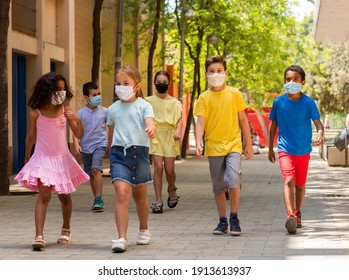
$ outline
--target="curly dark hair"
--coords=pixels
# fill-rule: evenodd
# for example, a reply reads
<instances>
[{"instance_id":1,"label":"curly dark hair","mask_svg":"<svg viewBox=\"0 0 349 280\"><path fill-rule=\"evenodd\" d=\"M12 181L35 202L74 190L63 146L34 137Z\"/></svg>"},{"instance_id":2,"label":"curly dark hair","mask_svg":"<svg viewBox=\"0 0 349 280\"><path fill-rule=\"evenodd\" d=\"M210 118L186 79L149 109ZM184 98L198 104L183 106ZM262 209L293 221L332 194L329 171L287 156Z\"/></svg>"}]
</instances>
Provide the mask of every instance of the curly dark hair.
<instances>
[{"instance_id":1,"label":"curly dark hair","mask_svg":"<svg viewBox=\"0 0 349 280\"><path fill-rule=\"evenodd\" d=\"M55 72L51 72L44 75L37 81L35 85L31 96L28 102L28 106L34 109L41 109L46 106L51 102L52 95L58 90L57 85L59 81L64 81L66 94L66 100L71 100L73 96L73 93L71 89L64 76Z\"/></svg>"}]
</instances>

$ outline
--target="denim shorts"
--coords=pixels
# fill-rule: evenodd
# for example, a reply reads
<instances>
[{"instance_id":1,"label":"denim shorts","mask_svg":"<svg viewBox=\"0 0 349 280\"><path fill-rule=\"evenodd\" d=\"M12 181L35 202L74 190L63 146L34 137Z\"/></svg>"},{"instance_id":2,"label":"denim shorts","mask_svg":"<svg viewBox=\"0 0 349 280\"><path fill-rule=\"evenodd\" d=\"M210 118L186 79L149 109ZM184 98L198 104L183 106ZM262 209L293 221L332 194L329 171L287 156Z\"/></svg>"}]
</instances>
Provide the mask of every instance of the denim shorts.
<instances>
[{"instance_id":1,"label":"denim shorts","mask_svg":"<svg viewBox=\"0 0 349 280\"><path fill-rule=\"evenodd\" d=\"M209 156L208 159L213 188L213 193L218 194L224 192L226 188L239 188L241 185L241 175L242 177L241 168L241 155L235 152L231 152L225 156Z\"/></svg>"},{"instance_id":2,"label":"denim shorts","mask_svg":"<svg viewBox=\"0 0 349 280\"><path fill-rule=\"evenodd\" d=\"M143 184L152 183L152 179L151 175L149 153L149 148L144 146L132 146L126 149L121 146L112 146L110 152L110 162L111 182L116 180L120 180L124 181L128 183L132 186L143 185Z\"/></svg>"},{"instance_id":3,"label":"denim shorts","mask_svg":"<svg viewBox=\"0 0 349 280\"><path fill-rule=\"evenodd\" d=\"M103 169L102 165L106 150L106 147L98 147L92 154L82 153L82 159L84 167L84 171L89 175L91 176L92 174L92 169L96 169L101 171L101 173Z\"/></svg>"}]
</instances>

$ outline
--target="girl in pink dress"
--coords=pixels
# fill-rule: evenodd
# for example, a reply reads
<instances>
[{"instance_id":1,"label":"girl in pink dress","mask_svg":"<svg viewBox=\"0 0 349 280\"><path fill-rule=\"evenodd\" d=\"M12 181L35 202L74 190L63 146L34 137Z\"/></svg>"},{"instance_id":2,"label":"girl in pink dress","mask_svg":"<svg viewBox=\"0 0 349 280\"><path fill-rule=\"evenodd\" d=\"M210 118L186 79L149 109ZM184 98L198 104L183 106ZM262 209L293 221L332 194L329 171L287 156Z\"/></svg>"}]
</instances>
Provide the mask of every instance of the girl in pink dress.
<instances>
[{"instance_id":1,"label":"girl in pink dress","mask_svg":"<svg viewBox=\"0 0 349 280\"><path fill-rule=\"evenodd\" d=\"M61 205L63 222L60 236L57 243L69 243L71 239L70 227L70 223L72 211L72 202L70 194L76 190L76 186L89 180L89 176L85 173L70 152L67 143L67 122L75 137L81 138L83 134L83 129L80 118L72 112L71 108L67 104L73 95L65 79L62 75L55 73L48 73L40 78L35 85L32 95L29 100L28 105L33 109L29 115L29 125L26 140L26 152L25 165L15 178L18 182L20 186L33 190L39 193L35 209L35 220L36 234L32 246L34 250L40 250L45 247L44 234L44 225L48 205L50 201L52 192L57 192ZM35 142L35 149L33 154L30 153Z\"/></svg>"}]
</instances>

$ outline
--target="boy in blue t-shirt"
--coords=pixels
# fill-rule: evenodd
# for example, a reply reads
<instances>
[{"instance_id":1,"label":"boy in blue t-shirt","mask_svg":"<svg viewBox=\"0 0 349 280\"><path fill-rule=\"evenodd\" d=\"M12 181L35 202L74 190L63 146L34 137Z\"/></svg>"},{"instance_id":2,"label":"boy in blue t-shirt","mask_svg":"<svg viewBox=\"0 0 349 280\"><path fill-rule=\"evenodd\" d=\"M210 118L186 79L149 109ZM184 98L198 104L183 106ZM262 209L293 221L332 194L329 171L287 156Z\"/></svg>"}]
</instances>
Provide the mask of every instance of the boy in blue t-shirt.
<instances>
[{"instance_id":1,"label":"boy in blue t-shirt","mask_svg":"<svg viewBox=\"0 0 349 280\"><path fill-rule=\"evenodd\" d=\"M305 195L305 187L311 151L312 151L312 129L311 122L312 120L317 131L316 145L323 145L323 125L320 120L320 114L313 99L301 92L302 87L305 83L305 73L303 69L296 65L292 65L284 71L284 86L286 93L275 99L269 117L270 121L271 119L268 158L273 164L275 161L275 154L273 149L274 137L278 129L278 139L277 143L278 159L284 182L284 198L287 214L287 218L285 226L289 233L296 233L298 228L302 227L301 220L301 210Z\"/></svg>"},{"instance_id":2,"label":"boy in blue t-shirt","mask_svg":"<svg viewBox=\"0 0 349 280\"><path fill-rule=\"evenodd\" d=\"M92 191L95 198L91 210L96 211L103 211L104 207L104 203L102 197L103 182L102 177L102 173L103 169L102 164L104 158L108 143L106 127L107 117L107 108L100 106L102 98L99 88L97 85L91 82L88 82L83 85L83 95L87 105L81 109L77 113L81 119L84 130L83 136L79 142L77 138L74 138L74 142L77 154L81 154L85 172L90 176L90 182Z\"/></svg>"}]
</instances>

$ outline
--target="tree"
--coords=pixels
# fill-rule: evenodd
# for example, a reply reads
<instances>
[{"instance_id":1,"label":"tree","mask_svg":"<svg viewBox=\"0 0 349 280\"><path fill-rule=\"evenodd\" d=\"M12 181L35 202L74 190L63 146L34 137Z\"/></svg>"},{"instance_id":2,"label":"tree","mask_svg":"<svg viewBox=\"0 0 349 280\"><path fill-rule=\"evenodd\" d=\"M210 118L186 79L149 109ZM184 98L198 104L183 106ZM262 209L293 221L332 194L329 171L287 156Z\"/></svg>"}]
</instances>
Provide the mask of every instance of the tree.
<instances>
[{"instance_id":1,"label":"tree","mask_svg":"<svg viewBox=\"0 0 349 280\"><path fill-rule=\"evenodd\" d=\"M148 95L152 95L153 91L153 86L152 82L153 78L153 64L154 66L153 60L157 42L158 38L159 26L160 19L162 7L162 0L156 0L156 5L155 22L153 27L152 38L149 50L148 62L147 69L148 69L147 73L147 77Z\"/></svg>"},{"instance_id":2,"label":"tree","mask_svg":"<svg viewBox=\"0 0 349 280\"><path fill-rule=\"evenodd\" d=\"M253 107L257 109L264 105L266 92L278 92L282 91L283 79L282 75L285 68L293 62L295 58L294 53L302 53L301 46L295 38L299 27L292 14L286 0L267 0L263 1L255 0L246 1L232 0L228 1L220 0L192 0L186 2L186 32L185 36L186 56L191 59L185 59L185 74L186 86L191 88L190 110L182 145L182 157L185 157L190 126L193 119L192 110L195 100L205 86L205 79L200 79L200 74L205 72L203 65L208 54L220 54L228 59L228 70L230 74L227 83L240 89L246 97L246 101ZM179 46L181 22L180 12L181 2L176 0L175 12L178 32L172 30L168 32L171 36L169 44ZM214 43L210 43L209 39L213 34L217 39ZM207 53L203 51L206 47Z\"/></svg>"},{"instance_id":3,"label":"tree","mask_svg":"<svg viewBox=\"0 0 349 280\"><path fill-rule=\"evenodd\" d=\"M8 146L9 148L8 135L9 131L8 130L8 92L7 59L7 38L9 23L9 16L10 0L1 0L0 3L0 93L2 97L2 101L0 103L0 154L0 195L10 195L9 186L10 186L9 179L9 153Z\"/></svg>"},{"instance_id":4,"label":"tree","mask_svg":"<svg viewBox=\"0 0 349 280\"><path fill-rule=\"evenodd\" d=\"M93 14L93 24L92 22L93 30L93 58L91 74L91 81L97 84L98 84L99 78L100 63L101 43L101 37L100 18L101 12L103 1L104 0L95 0L95 2Z\"/></svg>"}]
</instances>

